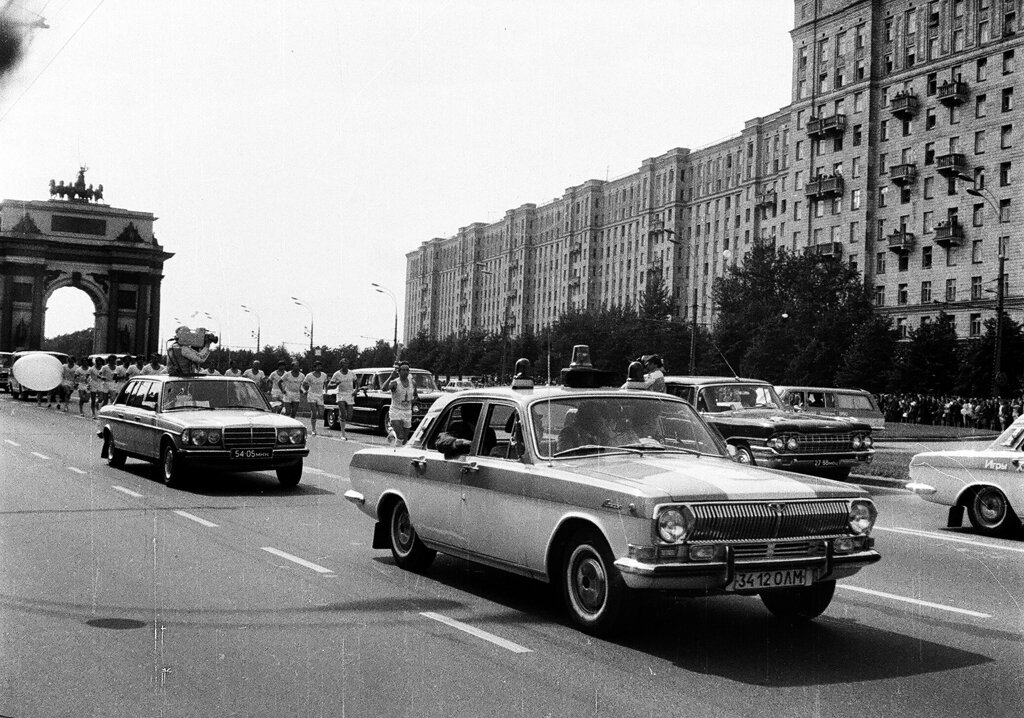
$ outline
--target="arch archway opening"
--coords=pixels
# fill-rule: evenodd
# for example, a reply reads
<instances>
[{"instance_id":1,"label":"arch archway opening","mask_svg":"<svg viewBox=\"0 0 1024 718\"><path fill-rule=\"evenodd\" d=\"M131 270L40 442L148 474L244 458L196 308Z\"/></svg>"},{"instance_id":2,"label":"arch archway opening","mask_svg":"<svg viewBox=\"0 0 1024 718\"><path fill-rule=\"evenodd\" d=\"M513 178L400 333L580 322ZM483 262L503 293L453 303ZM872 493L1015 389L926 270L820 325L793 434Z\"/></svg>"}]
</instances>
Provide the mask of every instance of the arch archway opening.
<instances>
[{"instance_id":1,"label":"arch archway opening","mask_svg":"<svg viewBox=\"0 0 1024 718\"><path fill-rule=\"evenodd\" d=\"M94 352L97 309L91 297L83 290L73 287L64 287L56 290L51 294L46 303L43 324L43 348L52 351L61 351L78 356L85 356Z\"/></svg>"}]
</instances>

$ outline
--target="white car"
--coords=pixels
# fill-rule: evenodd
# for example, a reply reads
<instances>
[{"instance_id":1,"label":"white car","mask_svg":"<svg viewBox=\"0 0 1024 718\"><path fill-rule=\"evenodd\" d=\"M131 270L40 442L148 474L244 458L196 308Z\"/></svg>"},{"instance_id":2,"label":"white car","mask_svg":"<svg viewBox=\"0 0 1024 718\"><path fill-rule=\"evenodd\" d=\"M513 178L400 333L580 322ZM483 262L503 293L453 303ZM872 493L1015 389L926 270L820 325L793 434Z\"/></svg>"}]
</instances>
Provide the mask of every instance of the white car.
<instances>
[{"instance_id":1,"label":"white car","mask_svg":"<svg viewBox=\"0 0 1024 718\"><path fill-rule=\"evenodd\" d=\"M919 453L912 458L910 466L910 480L906 487L929 502L950 506L948 526L961 526L965 508L972 525L980 532L989 535L1008 535L1019 529L1024 515L1024 417L1020 417L987 447L981 450L962 449Z\"/></svg>"}]
</instances>

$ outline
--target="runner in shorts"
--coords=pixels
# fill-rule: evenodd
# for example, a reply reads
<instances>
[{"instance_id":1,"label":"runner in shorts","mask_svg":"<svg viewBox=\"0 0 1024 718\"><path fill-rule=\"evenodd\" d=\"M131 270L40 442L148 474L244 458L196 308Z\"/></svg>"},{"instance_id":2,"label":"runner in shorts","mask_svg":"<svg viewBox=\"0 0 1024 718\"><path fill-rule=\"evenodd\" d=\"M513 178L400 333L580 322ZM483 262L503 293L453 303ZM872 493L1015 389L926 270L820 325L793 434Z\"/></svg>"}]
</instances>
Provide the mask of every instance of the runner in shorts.
<instances>
[{"instance_id":1,"label":"runner in shorts","mask_svg":"<svg viewBox=\"0 0 1024 718\"><path fill-rule=\"evenodd\" d=\"M76 360L74 356L69 356L66 364L63 368L61 385L59 389L59 397L57 407L60 411L62 403L65 412L69 412L69 406L71 398L76 386Z\"/></svg>"},{"instance_id":2,"label":"runner in shorts","mask_svg":"<svg viewBox=\"0 0 1024 718\"><path fill-rule=\"evenodd\" d=\"M297 362L293 361L290 369L292 370L276 381L283 395L284 407L284 413L293 418L296 416L297 411L303 392L302 387L304 376L300 370Z\"/></svg>"},{"instance_id":3,"label":"runner in shorts","mask_svg":"<svg viewBox=\"0 0 1024 718\"><path fill-rule=\"evenodd\" d=\"M95 418L98 410L103 404L104 373L107 368L101 356L96 358L93 366L89 368L87 378L90 397L90 404L93 418Z\"/></svg>"},{"instance_id":4,"label":"runner in shorts","mask_svg":"<svg viewBox=\"0 0 1024 718\"><path fill-rule=\"evenodd\" d=\"M268 378L270 386L270 398L271 402L278 402L277 412L280 413L284 410L284 394L279 384L282 378L286 375L285 362L279 360L277 368Z\"/></svg>"},{"instance_id":5,"label":"runner in shorts","mask_svg":"<svg viewBox=\"0 0 1024 718\"><path fill-rule=\"evenodd\" d=\"M75 370L75 381L78 391L80 415L84 416L84 405L89 399L89 363L87 358L83 358Z\"/></svg>"},{"instance_id":6,"label":"runner in shorts","mask_svg":"<svg viewBox=\"0 0 1024 718\"><path fill-rule=\"evenodd\" d=\"M355 375L349 372L347 360L342 359L340 369L331 377L331 381L337 388L337 401L338 421L342 439L347 441L346 430L346 421L351 420L355 389Z\"/></svg>"},{"instance_id":7,"label":"runner in shorts","mask_svg":"<svg viewBox=\"0 0 1024 718\"><path fill-rule=\"evenodd\" d=\"M389 416L391 427L399 442L404 444L411 433L412 423L412 405L418 398L415 385L410 376L410 364L404 361L397 366L398 377L385 382L383 389L390 392L392 396Z\"/></svg>"},{"instance_id":8,"label":"runner in shorts","mask_svg":"<svg viewBox=\"0 0 1024 718\"><path fill-rule=\"evenodd\" d=\"M316 427L318 418L323 414L324 391L327 380L327 375L321 371L321 361L314 361L314 370L303 377L302 389L305 393L311 414L311 434L317 435Z\"/></svg>"}]
</instances>

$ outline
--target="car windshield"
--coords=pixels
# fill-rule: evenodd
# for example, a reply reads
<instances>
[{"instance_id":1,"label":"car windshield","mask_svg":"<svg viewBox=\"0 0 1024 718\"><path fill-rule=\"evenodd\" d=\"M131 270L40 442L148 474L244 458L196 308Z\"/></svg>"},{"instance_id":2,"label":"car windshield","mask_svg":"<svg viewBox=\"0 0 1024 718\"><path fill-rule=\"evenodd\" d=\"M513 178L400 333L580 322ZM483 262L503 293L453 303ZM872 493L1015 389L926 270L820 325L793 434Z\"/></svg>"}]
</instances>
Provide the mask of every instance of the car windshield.
<instances>
[{"instance_id":1,"label":"car windshield","mask_svg":"<svg viewBox=\"0 0 1024 718\"><path fill-rule=\"evenodd\" d=\"M561 458L614 451L623 452L681 452L725 456L725 446L688 404L677 400L652 396L615 396L570 397L539 401L531 405L530 412L537 453L541 458Z\"/></svg>"},{"instance_id":2,"label":"car windshield","mask_svg":"<svg viewBox=\"0 0 1024 718\"><path fill-rule=\"evenodd\" d=\"M698 392L697 403L697 409L702 412L714 413L755 408L768 408L782 411L787 410L771 386L762 384L741 384L718 385L705 387Z\"/></svg>"},{"instance_id":3,"label":"car windshield","mask_svg":"<svg viewBox=\"0 0 1024 718\"><path fill-rule=\"evenodd\" d=\"M988 448L992 450L1021 450L1024 442L1024 423L1020 422L1015 422L1002 433Z\"/></svg>"},{"instance_id":4,"label":"car windshield","mask_svg":"<svg viewBox=\"0 0 1024 718\"><path fill-rule=\"evenodd\" d=\"M218 380L210 381L184 379L168 382L164 385L161 403L162 412L183 409L245 409L269 411L269 407L264 397L253 382L246 380Z\"/></svg>"},{"instance_id":5,"label":"car windshield","mask_svg":"<svg viewBox=\"0 0 1024 718\"><path fill-rule=\"evenodd\" d=\"M428 372L423 372L411 371L409 376L413 382L417 392L421 393L438 391L435 383L433 375ZM393 376L391 372L378 374L377 381L377 385L383 385L388 378Z\"/></svg>"}]
</instances>

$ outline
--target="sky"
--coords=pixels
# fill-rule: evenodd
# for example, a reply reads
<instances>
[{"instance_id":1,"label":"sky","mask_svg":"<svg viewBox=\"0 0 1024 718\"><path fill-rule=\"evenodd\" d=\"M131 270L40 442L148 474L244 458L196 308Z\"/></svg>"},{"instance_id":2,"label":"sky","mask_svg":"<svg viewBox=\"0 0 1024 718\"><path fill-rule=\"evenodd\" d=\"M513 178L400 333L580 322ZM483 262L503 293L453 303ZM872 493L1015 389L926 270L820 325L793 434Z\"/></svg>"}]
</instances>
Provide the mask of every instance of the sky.
<instances>
[{"instance_id":1,"label":"sky","mask_svg":"<svg viewBox=\"0 0 1024 718\"><path fill-rule=\"evenodd\" d=\"M583 181L635 173L642 161L676 147L699 148L740 132L745 121L774 112L790 102L792 0L463 0L277 2L216 0L13 0L9 11L29 20L42 16L50 27L30 31L20 64L0 79L0 199L45 200L50 179L69 181L87 164L86 182L104 185L104 200L110 206L154 213L157 240L174 256L164 266L160 331L168 337L178 320L218 331L225 346L251 347L258 314L262 342L301 351L312 316L316 345L369 344L393 337L396 305L370 285L377 282L396 297L402 337L406 254L433 237L449 237L468 224L495 221L523 203L547 203ZM50 337L91 326L93 308L83 292L64 288L48 302L45 335Z\"/></svg>"}]
</instances>

